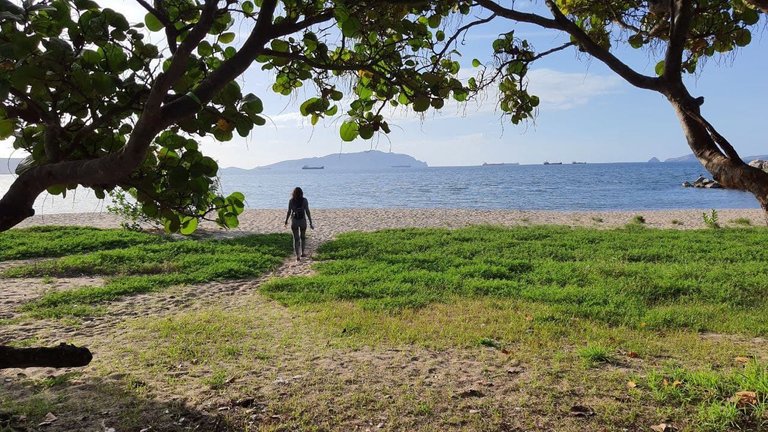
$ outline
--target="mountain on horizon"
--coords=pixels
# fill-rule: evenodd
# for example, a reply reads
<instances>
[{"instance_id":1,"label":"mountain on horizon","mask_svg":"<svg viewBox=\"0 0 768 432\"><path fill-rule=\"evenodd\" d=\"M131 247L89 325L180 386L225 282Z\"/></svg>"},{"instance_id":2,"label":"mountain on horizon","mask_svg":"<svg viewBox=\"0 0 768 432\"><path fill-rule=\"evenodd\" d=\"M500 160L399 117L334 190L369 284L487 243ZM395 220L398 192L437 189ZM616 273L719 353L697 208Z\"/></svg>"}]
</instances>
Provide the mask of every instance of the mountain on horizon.
<instances>
[{"instance_id":1,"label":"mountain on horizon","mask_svg":"<svg viewBox=\"0 0 768 432\"><path fill-rule=\"evenodd\" d=\"M687 155L683 156L665 159L664 162L694 162L698 161L692 153ZM743 156L742 159L743 161L748 162L758 159L764 160L768 160L768 155L755 155L753 156Z\"/></svg>"},{"instance_id":2,"label":"mountain on horizon","mask_svg":"<svg viewBox=\"0 0 768 432\"><path fill-rule=\"evenodd\" d=\"M414 168L423 168L428 167L427 163L416 159L409 155L394 153L387 153L375 150L353 153L337 153L324 156L284 161L251 169L255 170L299 170L305 167L311 167L335 170L385 169ZM247 169L233 168L224 168L228 171L252 171Z\"/></svg>"}]
</instances>

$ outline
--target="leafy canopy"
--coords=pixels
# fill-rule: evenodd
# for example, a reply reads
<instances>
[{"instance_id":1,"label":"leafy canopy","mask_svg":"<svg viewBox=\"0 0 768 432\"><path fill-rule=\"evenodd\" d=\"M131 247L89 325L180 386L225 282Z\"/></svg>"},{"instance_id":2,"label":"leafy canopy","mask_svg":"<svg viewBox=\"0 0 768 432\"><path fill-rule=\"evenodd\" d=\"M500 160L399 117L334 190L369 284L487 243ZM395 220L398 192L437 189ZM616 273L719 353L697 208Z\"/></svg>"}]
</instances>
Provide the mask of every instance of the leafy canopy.
<instances>
[{"instance_id":1,"label":"leafy canopy","mask_svg":"<svg viewBox=\"0 0 768 432\"><path fill-rule=\"evenodd\" d=\"M115 176L105 169L97 178L73 174L64 181L46 186L49 194L62 195L80 185L92 188L99 198L116 187L129 191L147 216L163 220L167 231L192 233L200 219L211 218L224 227L236 227L246 199L240 192L224 196L217 190L217 162L201 153L200 139L207 136L222 142L249 135L254 127L265 125L264 104L258 94L246 93L236 79L249 67L257 66L274 78L273 92L287 96L310 84L317 94L302 103L300 110L314 125L319 119L346 111L347 119L341 124L340 139L349 141L391 131L383 113L385 107L411 107L416 113L443 106L445 98L466 101L470 90L457 79L460 66L440 25L450 13L469 13L468 2L409 5L339 0L225 1L163 0L151 5L139 0L148 11L143 23L130 23L119 11L88 0L25 0L21 8L4 0L0 4L0 139L12 138L14 147L30 154L17 172L22 176L40 175L36 168L62 166L66 162L100 160L137 148L144 152L140 162L128 175ZM149 42L148 31L166 37L162 43ZM161 92L159 112L153 111L157 92ZM233 29L250 31L239 38ZM153 131L142 145L146 130Z\"/></svg>"}]
</instances>

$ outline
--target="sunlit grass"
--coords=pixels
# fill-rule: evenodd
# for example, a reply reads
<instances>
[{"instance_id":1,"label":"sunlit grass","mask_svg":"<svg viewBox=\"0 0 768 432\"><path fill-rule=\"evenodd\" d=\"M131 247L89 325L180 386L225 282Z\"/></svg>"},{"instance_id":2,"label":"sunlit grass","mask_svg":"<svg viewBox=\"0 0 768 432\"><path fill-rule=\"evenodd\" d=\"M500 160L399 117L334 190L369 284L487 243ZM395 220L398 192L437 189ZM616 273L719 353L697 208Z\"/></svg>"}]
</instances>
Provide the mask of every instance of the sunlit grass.
<instances>
[{"instance_id":1,"label":"sunlit grass","mask_svg":"<svg viewBox=\"0 0 768 432\"><path fill-rule=\"evenodd\" d=\"M397 311L460 298L505 298L522 300L551 307L553 316L586 318L610 324L649 329L685 329L763 335L768 334L768 295L768 274L766 270L768 229L679 231L649 229L638 227L610 231L559 227L521 227L515 228L473 227L458 230L424 229L391 230L374 233L347 233L320 248L315 276L277 279L264 286L264 293L286 304L306 304L337 300L357 302L364 309Z\"/></svg>"},{"instance_id":2,"label":"sunlit grass","mask_svg":"<svg viewBox=\"0 0 768 432\"><path fill-rule=\"evenodd\" d=\"M289 251L290 239L286 234L271 234L255 235L225 240L201 240L179 239L119 230L103 230L80 228L62 228L58 229L36 229L12 231L18 238L24 238L27 245L22 255L26 257L41 257L56 256L67 251L71 254L60 258L9 268L2 273L2 277L66 277L88 275L108 276L102 286L87 286L64 291L50 291L22 308L37 317L92 316L103 312L98 305L126 296L160 290L171 286L256 277L280 264ZM60 241L61 245L51 250L46 248L47 244L58 244L62 234L70 231L74 241ZM89 249L98 249L83 253L74 253Z\"/></svg>"}]
</instances>

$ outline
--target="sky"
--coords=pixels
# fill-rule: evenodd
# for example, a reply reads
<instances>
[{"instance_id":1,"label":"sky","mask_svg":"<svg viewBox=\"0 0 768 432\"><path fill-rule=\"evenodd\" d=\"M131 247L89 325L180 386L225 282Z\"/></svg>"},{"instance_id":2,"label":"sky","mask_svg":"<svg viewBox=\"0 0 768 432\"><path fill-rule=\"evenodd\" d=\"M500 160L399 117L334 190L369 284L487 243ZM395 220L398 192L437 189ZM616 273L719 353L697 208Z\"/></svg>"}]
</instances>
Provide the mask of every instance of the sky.
<instances>
[{"instance_id":1,"label":"sky","mask_svg":"<svg viewBox=\"0 0 768 432\"><path fill-rule=\"evenodd\" d=\"M515 126L502 116L492 95L463 105L447 104L441 112L429 111L423 118L410 111L396 111L388 118L393 132L366 140L343 143L337 130L344 119L344 106L335 118L322 120L314 127L297 112L299 104L315 94L301 89L288 98L271 93L272 74L253 66L239 81L244 90L255 93L264 101L267 124L254 129L248 138L235 137L232 141L222 143L203 137L203 152L217 160L222 167L254 168L285 160L375 149L383 151L408 154L433 166L479 165L484 162L538 164L544 161L557 162L585 161L592 163L648 161L651 157L665 159L690 153L677 119L669 103L659 94L632 87L598 61L569 49L537 61L529 75L529 89L542 99L535 121ZM703 115L732 143L742 156L767 153L765 102L768 96L768 55L768 32L755 30L751 45L739 51L735 58L711 60L695 75L688 78L687 83L693 96L704 96ZM499 35L513 28L511 21L497 20L469 33L460 48L463 77L473 74L472 58L491 59L491 42ZM566 39L549 31L527 27L517 27L516 36L529 40L539 52L562 44ZM658 59L644 51L627 48L618 51L618 55L641 73L651 75ZM144 11L130 0L114 5L103 0L101 4L110 6L126 15L130 21L142 20ZM22 157L26 155L13 151L9 142L0 143L0 157ZM515 6L535 10L541 7L519 0ZM478 12L477 16L488 16L487 12Z\"/></svg>"}]
</instances>

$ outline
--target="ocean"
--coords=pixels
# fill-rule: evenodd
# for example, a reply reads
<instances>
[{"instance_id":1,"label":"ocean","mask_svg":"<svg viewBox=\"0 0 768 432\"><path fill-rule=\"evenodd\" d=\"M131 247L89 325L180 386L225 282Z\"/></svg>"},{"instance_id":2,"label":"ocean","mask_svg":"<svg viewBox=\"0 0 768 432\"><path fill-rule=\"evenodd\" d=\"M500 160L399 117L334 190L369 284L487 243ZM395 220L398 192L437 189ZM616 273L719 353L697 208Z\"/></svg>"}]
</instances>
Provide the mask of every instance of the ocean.
<instances>
[{"instance_id":1,"label":"ocean","mask_svg":"<svg viewBox=\"0 0 768 432\"><path fill-rule=\"evenodd\" d=\"M581 211L594 210L620 210L760 208L753 196L747 193L731 190L682 188L681 182L694 180L701 174L709 176L698 162L681 163L631 163L481 166L465 167L395 168L356 171L318 170L275 171L266 169L242 172L224 170L221 176L222 189L227 193L238 191L245 193L248 208L285 208L294 187L301 186L312 208L447 208ZM34 205L38 214L105 211L108 204L95 198L92 192L79 188L64 199L43 194ZM6 190L14 177L10 175L0 175L0 191Z\"/></svg>"}]
</instances>

